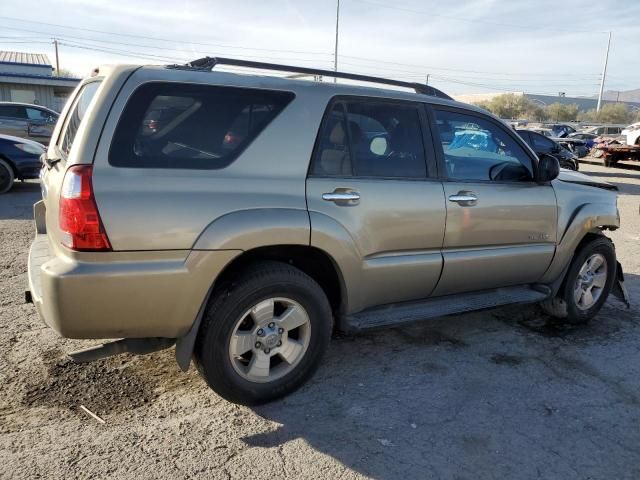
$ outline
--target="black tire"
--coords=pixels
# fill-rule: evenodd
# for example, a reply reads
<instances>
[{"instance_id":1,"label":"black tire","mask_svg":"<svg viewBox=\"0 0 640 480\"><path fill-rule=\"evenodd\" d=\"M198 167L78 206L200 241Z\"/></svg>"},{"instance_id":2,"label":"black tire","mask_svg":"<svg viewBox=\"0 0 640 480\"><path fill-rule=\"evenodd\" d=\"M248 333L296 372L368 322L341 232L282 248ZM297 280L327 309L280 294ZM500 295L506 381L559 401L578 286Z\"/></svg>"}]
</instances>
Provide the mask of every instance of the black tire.
<instances>
[{"instance_id":1,"label":"black tire","mask_svg":"<svg viewBox=\"0 0 640 480\"><path fill-rule=\"evenodd\" d=\"M543 302L541 306L546 313L552 316L563 319L567 322L576 325L587 323L598 313L611 291L616 275L617 264L615 250L612 242L606 237L602 236L586 243L575 255L567 273L562 286L556 298ZM606 263L606 282L599 297L589 309L583 309L579 308L574 295L574 291L580 270L588 258L595 254L601 254Z\"/></svg>"},{"instance_id":2,"label":"black tire","mask_svg":"<svg viewBox=\"0 0 640 480\"><path fill-rule=\"evenodd\" d=\"M258 405L280 398L294 391L310 378L317 368L329 344L333 324L331 308L323 290L313 279L295 267L281 262L263 262L241 272L232 280L214 291L207 307L195 346L195 363L200 373L213 390L228 401L245 405ZM310 322L310 335L308 347L294 368L284 376L265 383L256 383L243 378L233 367L229 352L231 337L238 321L246 311L261 301L275 297L286 297L300 304L305 310Z\"/></svg>"},{"instance_id":3,"label":"black tire","mask_svg":"<svg viewBox=\"0 0 640 480\"><path fill-rule=\"evenodd\" d=\"M0 194L8 192L12 187L15 179L13 170L9 164L5 160L0 159Z\"/></svg>"}]
</instances>

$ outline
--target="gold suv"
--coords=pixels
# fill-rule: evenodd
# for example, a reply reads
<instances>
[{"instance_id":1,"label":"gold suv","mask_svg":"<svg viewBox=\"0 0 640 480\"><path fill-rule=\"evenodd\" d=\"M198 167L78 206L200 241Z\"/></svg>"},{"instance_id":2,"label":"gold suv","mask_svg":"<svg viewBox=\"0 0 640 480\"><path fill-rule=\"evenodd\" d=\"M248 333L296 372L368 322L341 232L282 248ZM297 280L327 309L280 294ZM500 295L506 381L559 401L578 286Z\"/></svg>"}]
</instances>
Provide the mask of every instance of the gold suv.
<instances>
[{"instance_id":1,"label":"gold suv","mask_svg":"<svg viewBox=\"0 0 640 480\"><path fill-rule=\"evenodd\" d=\"M505 304L542 302L544 309L573 323L589 321L599 310L611 291L623 297L622 274L612 242L601 232L619 227L615 187L574 172L561 171L554 156L537 156L510 127L483 110L454 101L433 87L352 74L208 57L186 65L99 67L79 85L60 117L43 160L42 200L34 205L36 236L30 250L28 299L32 300L44 321L64 337L84 339L123 338L71 355L82 362L124 351L143 353L175 345L178 363L185 370L193 357L206 382L223 397L238 403L255 404L281 397L301 385L316 370L334 329L352 331L389 326ZM231 73L213 67L225 65L325 75L398 87L388 89Z\"/></svg>"}]
</instances>

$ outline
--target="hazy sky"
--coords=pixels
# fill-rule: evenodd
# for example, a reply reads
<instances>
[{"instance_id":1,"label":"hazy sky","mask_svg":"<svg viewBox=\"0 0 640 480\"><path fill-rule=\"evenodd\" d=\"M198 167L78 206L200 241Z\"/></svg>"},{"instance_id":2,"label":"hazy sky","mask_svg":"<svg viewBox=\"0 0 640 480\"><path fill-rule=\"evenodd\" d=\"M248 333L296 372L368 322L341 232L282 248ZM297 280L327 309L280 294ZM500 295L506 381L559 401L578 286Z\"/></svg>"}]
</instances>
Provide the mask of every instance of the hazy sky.
<instances>
[{"instance_id":1,"label":"hazy sky","mask_svg":"<svg viewBox=\"0 0 640 480\"><path fill-rule=\"evenodd\" d=\"M476 0L444 2L440 0L341 0L339 54L339 66L341 70L424 82L430 73L430 83L452 94L509 91L577 95L596 95L609 31L613 32L606 90L622 90L640 87L640 0L563 1ZM234 1L206 0L35 0L2 0L0 7L0 49L46 53L54 63L52 36L60 40L60 66L83 76L99 63L154 63L181 62L207 55L221 55L326 68L333 68L336 0L240 0Z\"/></svg>"}]
</instances>

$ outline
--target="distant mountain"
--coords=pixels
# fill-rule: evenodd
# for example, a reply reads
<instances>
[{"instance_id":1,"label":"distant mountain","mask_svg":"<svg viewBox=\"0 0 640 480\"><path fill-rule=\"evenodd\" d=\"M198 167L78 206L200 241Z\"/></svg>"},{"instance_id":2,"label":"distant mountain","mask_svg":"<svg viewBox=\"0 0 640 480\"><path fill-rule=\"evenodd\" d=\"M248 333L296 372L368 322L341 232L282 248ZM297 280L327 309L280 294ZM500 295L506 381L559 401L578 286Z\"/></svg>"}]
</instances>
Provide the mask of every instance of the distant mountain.
<instances>
[{"instance_id":1,"label":"distant mountain","mask_svg":"<svg viewBox=\"0 0 640 480\"><path fill-rule=\"evenodd\" d=\"M603 100L617 101L636 102L640 102L640 88L631 90L623 91L614 91L608 90L603 93ZM595 95L594 98L598 98Z\"/></svg>"}]
</instances>

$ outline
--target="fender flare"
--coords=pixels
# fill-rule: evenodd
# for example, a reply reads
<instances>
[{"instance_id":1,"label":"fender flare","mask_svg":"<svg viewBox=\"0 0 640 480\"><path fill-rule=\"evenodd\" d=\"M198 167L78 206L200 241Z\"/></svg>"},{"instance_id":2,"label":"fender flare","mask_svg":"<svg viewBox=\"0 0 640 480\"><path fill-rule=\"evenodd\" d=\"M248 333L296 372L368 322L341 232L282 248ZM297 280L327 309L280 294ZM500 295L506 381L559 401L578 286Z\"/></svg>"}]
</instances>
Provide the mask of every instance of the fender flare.
<instances>
[{"instance_id":1,"label":"fender flare","mask_svg":"<svg viewBox=\"0 0 640 480\"><path fill-rule=\"evenodd\" d=\"M602 234L602 229L617 229L620 225L620 218L615 204L587 203L577 207L572 214L565 228L558 229L562 234L556 248L556 252L550 265L540 281L541 283L554 284L560 279L560 284L564 277L577 248L587 234L591 233Z\"/></svg>"},{"instance_id":2,"label":"fender flare","mask_svg":"<svg viewBox=\"0 0 640 480\"><path fill-rule=\"evenodd\" d=\"M244 252L260 247L284 244L309 246L310 240L310 221L308 211L300 209L274 208L260 208L236 211L217 218L206 227L193 245L192 250L239 250ZM176 339L176 346L175 353L177 362L182 371L187 371L190 365L197 335L209 300L216 284L215 279L206 293L196 316L190 328L186 334Z\"/></svg>"},{"instance_id":3,"label":"fender flare","mask_svg":"<svg viewBox=\"0 0 640 480\"><path fill-rule=\"evenodd\" d=\"M205 228L193 245L192 250L241 250L245 251L260 247L284 244L309 245L311 232L309 216L308 211L301 209L277 208L259 208L236 211L222 216L216 219Z\"/></svg>"}]
</instances>

